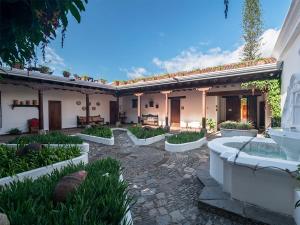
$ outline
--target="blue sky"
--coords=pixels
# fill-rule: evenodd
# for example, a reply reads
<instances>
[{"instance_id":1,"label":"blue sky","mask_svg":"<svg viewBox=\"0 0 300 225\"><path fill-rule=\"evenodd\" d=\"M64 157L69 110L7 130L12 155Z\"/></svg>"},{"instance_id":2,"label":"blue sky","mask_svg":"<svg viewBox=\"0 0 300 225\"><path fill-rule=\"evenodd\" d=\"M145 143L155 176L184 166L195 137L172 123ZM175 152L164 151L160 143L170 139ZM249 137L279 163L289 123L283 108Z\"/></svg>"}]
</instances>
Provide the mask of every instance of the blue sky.
<instances>
[{"instance_id":1,"label":"blue sky","mask_svg":"<svg viewBox=\"0 0 300 225\"><path fill-rule=\"evenodd\" d=\"M104 78L110 81L127 79L161 73L193 69L199 67L203 67L238 61L241 47L243 43L241 38L242 34L241 23L243 0L230 0L229 15L228 19L224 19L224 12L223 0L110 0L90 0L83 15L80 25L71 17L65 41L64 48L60 48L60 37L50 44L47 53L47 61L52 60L47 64L55 69L55 74L61 74L61 70L68 69L71 73L87 74L95 78ZM265 34L264 32L262 50L263 56L269 55L283 22L291 0L261 0Z\"/></svg>"}]
</instances>

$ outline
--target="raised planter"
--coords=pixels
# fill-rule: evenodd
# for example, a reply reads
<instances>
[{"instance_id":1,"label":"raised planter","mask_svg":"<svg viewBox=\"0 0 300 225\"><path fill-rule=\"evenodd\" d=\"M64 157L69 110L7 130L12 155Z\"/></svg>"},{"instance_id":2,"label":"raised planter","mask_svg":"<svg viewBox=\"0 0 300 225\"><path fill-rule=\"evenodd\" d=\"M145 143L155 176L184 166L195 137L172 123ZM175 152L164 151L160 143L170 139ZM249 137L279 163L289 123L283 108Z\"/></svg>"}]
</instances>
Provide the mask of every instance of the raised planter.
<instances>
[{"instance_id":1,"label":"raised planter","mask_svg":"<svg viewBox=\"0 0 300 225\"><path fill-rule=\"evenodd\" d=\"M80 133L79 133L75 135L79 137L83 140L99 143L107 145L114 145L114 136L113 136L110 138L106 138L94 136Z\"/></svg>"},{"instance_id":2,"label":"raised planter","mask_svg":"<svg viewBox=\"0 0 300 225\"><path fill-rule=\"evenodd\" d=\"M192 142L185 143L179 144L173 144L166 141L165 142L165 150L171 152L184 152L190 150L196 149L202 147L205 143L206 145L207 141L206 137L204 137L196 141Z\"/></svg>"},{"instance_id":3,"label":"raised planter","mask_svg":"<svg viewBox=\"0 0 300 225\"><path fill-rule=\"evenodd\" d=\"M70 164L71 163L76 165L82 163L86 164L87 162L88 164L88 159L89 145L86 143L82 144L75 145L82 149L81 150L81 155L77 157L72 159L59 162L49 165L20 173L13 176L4 177L0 179L0 186L9 184L13 182L14 181L21 181L27 178L33 179L34 180L44 175L49 174L55 170L55 169L59 170L64 167ZM9 144L6 146L13 147L11 148L18 146L15 144ZM59 146L59 144L52 144L48 146L54 147ZM73 145L68 145L71 146Z\"/></svg>"},{"instance_id":4,"label":"raised planter","mask_svg":"<svg viewBox=\"0 0 300 225\"><path fill-rule=\"evenodd\" d=\"M138 138L128 130L127 129L127 133L129 137L134 143L136 145L149 145L154 143L165 139L166 134L164 134L152 137L151 138L141 139Z\"/></svg>"},{"instance_id":5,"label":"raised planter","mask_svg":"<svg viewBox=\"0 0 300 225\"><path fill-rule=\"evenodd\" d=\"M222 137L226 137L241 136L256 137L258 133L258 130L254 129L246 130L232 129L228 129L220 128L221 133Z\"/></svg>"}]
</instances>

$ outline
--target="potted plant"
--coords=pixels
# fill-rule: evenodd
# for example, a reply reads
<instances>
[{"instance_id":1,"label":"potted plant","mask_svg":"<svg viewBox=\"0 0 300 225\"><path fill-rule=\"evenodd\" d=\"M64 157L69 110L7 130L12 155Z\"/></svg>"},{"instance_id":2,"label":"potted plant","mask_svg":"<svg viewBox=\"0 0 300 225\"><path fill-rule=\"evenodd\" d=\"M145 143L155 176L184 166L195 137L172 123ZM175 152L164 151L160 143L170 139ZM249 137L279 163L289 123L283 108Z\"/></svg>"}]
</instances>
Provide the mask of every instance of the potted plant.
<instances>
[{"instance_id":1,"label":"potted plant","mask_svg":"<svg viewBox=\"0 0 300 225\"><path fill-rule=\"evenodd\" d=\"M84 75L80 78L84 81L88 81L89 77L88 75Z\"/></svg>"},{"instance_id":2,"label":"potted plant","mask_svg":"<svg viewBox=\"0 0 300 225\"><path fill-rule=\"evenodd\" d=\"M63 70L63 75L65 78L69 78L71 74L70 72L65 70L64 72Z\"/></svg>"},{"instance_id":3,"label":"potted plant","mask_svg":"<svg viewBox=\"0 0 300 225\"><path fill-rule=\"evenodd\" d=\"M30 102L30 100L26 100L25 103L26 105L30 105L31 100Z\"/></svg>"},{"instance_id":4,"label":"potted plant","mask_svg":"<svg viewBox=\"0 0 300 225\"><path fill-rule=\"evenodd\" d=\"M35 105L37 105L37 100L32 100L32 104Z\"/></svg>"},{"instance_id":5,"label":"potted plant","mask_svg":"<svg viewBox=\"0 0 300 225\"><path fill-rule=\"evenodd\" d=\"M73 75L75 79L76 80L80 80L80 76L77 74L73 74Z\"/></svg>"},{"instance_id":6,"label":"potted plant","mask_svg":"<svg viewBox=\"0 0 300 225\"><path fill-rule=\"evenodd\" d=\"M100 79L100 81L102 84L106 84L107 82L108 81L104 79Z\"/></svg>"},{"instance_id":7,"label":"potted plant","mask_svg":"<svg viewBox=\"0 0 300 225\"><path fill-rule=\"evenodd\" d=\"M16 69L24 69L24 64L18 61L16 61L13 65L12 67Z\"/></svg>"},{"instance_id":8,"label":"potted plant","mask_svg":"<svg viewBox=\"0 0 300 225\"><path fill-rule=\"evenodd\" d=\"M13 100L13 105L19 105L19 100Z\"/></svg>"},{"instance_id":9,"label":"potted plant","mask_svg":"<svg viewBox=\"0 0 300 225\"><path fill-rule=\"evenodd\" d=\"M254 129L252 124L250 121L244 122L230 121L226 121L222 123L221 123L220 127L221 135L225 137L241 136L245 136L256 137L258 132L258 130Z\"/></svg>"},{"instance_id":10,"label":"potted plant","mask_svg":"<svg viewBox=\"0 0 300 225\"><path fill-rule=\"evenodd\" d=\"M51 70L48 66L40 66L39 71L42 73L48 74L52 74L54 72L52 71Z\"/></svg>"},{"instance_id":11,"label":"potted plant","mask_svg":"<svg viewBox=\"0 0 300 225\"><path fill-rule=\"evenodd\" d=\"M117 86L121 85L120 84L120 81L116 80L115 82L114 80L114 85Z\"/></svg>"}]
</instances>

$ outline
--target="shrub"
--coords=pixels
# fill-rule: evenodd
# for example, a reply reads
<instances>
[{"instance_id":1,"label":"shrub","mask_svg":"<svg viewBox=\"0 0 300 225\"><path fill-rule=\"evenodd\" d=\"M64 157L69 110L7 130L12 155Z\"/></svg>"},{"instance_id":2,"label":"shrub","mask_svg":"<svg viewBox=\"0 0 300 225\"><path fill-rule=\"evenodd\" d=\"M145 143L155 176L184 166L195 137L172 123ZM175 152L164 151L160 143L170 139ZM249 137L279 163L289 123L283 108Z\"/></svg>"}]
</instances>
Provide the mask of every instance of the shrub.
<instances>
[{"instance_id":1,"label":"shrub","mask_svg":"<svg viewBox=\"0 0 300 225\"><path fill-rule=\"evenodd\" d=\"M176 134L167 138L167 141L172 144L180 144L184 143L193 142L199 140L204 137L204 133L202 132L182 132L178 134Z\"/></svg>"},{"instance_id":2,"label":"shrub","mask_svg":"<svg viewBox=\"0 0 300 225\"><path fill-rule=\"evenodd\" d=\"M55 171L50 175L41 177L34 181L28 179L22 182L15 182L10 186L0 187L0 193L1 211L9 216L11 224L20 225L24 225L41 224L45 225L60 224L77 225L82 224L120 224L125 225L126 221L121 222L128 209L129 204L131 204L131 198L127 198L127 184L123 181L119 181L120 169L120 164L115 160L108 158L109 159L99 160L91 164L85 165L70 165L59 171ZM66 175L83 169L88 172L86 179L77 190L69 195L65 203L54 204L52 199L54 190L56 185L61 178Z\"/></svg>"},{"instance_id":3,"label":"shrub","mask_svg":"<svg viewBox=\"0 0 300 225\"><path fill-rule=\"evenodd\" d=\"M74 136L70 136L66 135L61 132L51 132L47 134L30 135L18 137L11 141L9 142L12 144L27 144L31 143L50 144L82 144L82 140L78 137Z\"/></svg>"},{"instance_id":4,"label":"shrub","mask_svg":"<svg viewBox=\"0 0 300 225\"><path fill-rule=\"evenodd\" d=\"M166 133L164 129L160 127L158 128L143 127L139 126L132 126L127 129L138 138L140 139L144 139L156 136L161 135Z\"/></svg>"},{"instance_id":5,"label":"shrub","mask_svg":"<svg viewBox=\"0 0 300 225\"><path fill-rule=\"evenodd\" d=\"M84 134L100 137L107 138L111 138L112 136L112 132L110 128L109 127L101 126L96 126L98 127L93 127L85 128L82 133Z\"/></svg>"},{"instance_id":6,"label":"shrub","mask_svg":"<svg viewBox=\"0 0 300 225\"><path fill-rule=\"evenodd\" d=\"M226 122L221 123L221 128L228 129L233 129L246 130L253 129L253 126L251 122L250 121L244 122L228 121L224 121Z\"/></svg>"},{"instance_id":7,"label":"shrub","mask_svg":"<svg viewBox=\"0 0 300 225\"><path fill-rule=\"evenodd\" d=\"M210 118L208 119L207 119L206 123L207 123L209 130L214 130L216 127L216 121Z\"/></svg>"},{"instance_id":8,"label":"shrub","mask_svg":"<svg viewBox=\"0 0 300 225\"><path fill-rule=\"evenodd\" d=\"M54 147L44 147L39 151L31 151L27 154L21 156L16 154L18 149L9 147L4 145L0 145L0 178L2 177L11 176L23 172L48 165L80 156L80 149L75 146L61 146L53 148Z\"/></svg>"},{"instance_id":9,"label":"shrub","mask_svg":"<svg viewBox=\"0 0 300 225\"><path fill-rule=\"evenodd\" d=\"M18 135L22 133L20 129L16 128L14 128L10 130L7 132L11 135Z\"/></svg>"}]
</instances>

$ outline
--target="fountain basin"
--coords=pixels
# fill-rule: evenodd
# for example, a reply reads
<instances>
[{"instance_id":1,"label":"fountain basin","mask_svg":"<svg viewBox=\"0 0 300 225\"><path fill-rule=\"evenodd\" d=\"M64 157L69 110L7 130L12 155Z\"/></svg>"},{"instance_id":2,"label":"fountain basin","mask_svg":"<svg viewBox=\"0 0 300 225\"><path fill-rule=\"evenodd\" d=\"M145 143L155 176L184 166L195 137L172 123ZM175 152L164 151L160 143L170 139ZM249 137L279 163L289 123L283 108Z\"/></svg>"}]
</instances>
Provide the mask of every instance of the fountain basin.
<instances>
[{"instance_id":1,"label":"fountain basin","mask_svg":"<svg viewBox=\"0 0 300 225\"><path fill-rule=\"evenodd\" d=\"M268 128L268 133L275 142L283 149L286 154L288 160L296 161L300 161L300 132L295 129L296 130L280 129L274 129L270 128L269 130Z\"/></svg>"},{"instance_id":2,"label":"fountain basin","mask_svg":"<svg viewBox=\"0 0 300 225\"><path fill-rule=\"evenodd\" d=\"M258 206L269 210L287 215L293 215L294 209L294 190L298 187L298 183L290 174L284 171L296 171L299 162L286 160L286 155L281 151L279 147L272 139L258 138L240 137L219 138L209 142L208 146L210 150L210 174L222 187L224 192L229 193L232 198ZM245 147L245 152L239 150L244 144L251 140L250 147Z\"/></svg>"}]
</instances>

